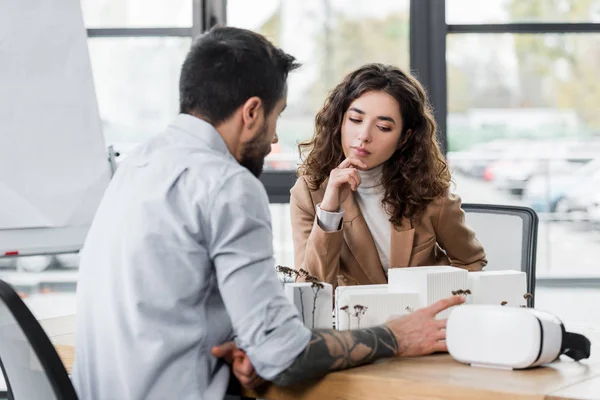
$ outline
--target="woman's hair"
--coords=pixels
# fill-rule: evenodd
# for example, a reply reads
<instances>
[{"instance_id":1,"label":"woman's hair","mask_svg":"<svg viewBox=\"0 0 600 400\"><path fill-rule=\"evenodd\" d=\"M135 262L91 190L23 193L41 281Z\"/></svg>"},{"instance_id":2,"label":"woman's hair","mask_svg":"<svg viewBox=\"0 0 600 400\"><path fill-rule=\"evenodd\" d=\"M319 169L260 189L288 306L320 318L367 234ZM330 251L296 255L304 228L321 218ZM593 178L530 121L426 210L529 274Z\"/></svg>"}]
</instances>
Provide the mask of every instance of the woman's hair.
<instances>
[{"instance_id":1,"label":"woman's hair","mask_svg":"<svg viewBox=\"0 0 600 400\"><path fill-rule=\"evenodd\" d=\"M331 92L316 117L314 137L298 145L302 161L298 174L306 177L311 190L317 190L328 177L332 169L336 168L345 158L342 147L341 129L345 113L352 102L366 92L377 91L386 93L395 99L399 104L403 125L398 147L389 160L385 162L382 171L382 181L385 191L382 203L391 215L390 221L395 225L400 226L403 217L414 218L420 216L431 201L440 196L448 189L451 178L446 161L441 152L436 136L437 128L425 90L416 78L393 66L378 64L367 64L346 76Z\"/></svg>"}]
</instances>

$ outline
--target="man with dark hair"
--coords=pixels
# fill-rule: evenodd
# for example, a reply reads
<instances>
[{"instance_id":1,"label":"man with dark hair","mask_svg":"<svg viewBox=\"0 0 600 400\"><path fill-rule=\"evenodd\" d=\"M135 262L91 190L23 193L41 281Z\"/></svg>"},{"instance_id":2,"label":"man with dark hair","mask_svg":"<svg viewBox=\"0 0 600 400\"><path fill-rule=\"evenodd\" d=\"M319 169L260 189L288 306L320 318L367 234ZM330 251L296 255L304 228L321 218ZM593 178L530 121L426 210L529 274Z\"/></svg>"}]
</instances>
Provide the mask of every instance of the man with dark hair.
<instances>
[{"instance_id":1,"label":"man with dark hair","mask_svg":"<svg viewBox=\"0 0 600 400\"><path fill-rule=\"evenodd\" d=\"M274 46L260 35L250 31L223 27L213 29L193 45L183 65L180 80L180 113L196 116L214 126L221 125L250 98L261 99L263 116L279 114L282 110L275 114L271 114L279 102L285 105L287 94L286 80L289 72L299 67L294 58ZM271 142L265 141L269 128L275 131L275 122L270 127L266 119L257 135L245 144L246 150L241 156L240 164L248 169L257 177L262 171L265 156L270 152Z\"/></svg>"},{"instance_id":2,"label":"man with dark hair","mask_svg":"<svg viewBox=\"0 0 600 400\"><path fill-rule=\"evenodd\" d=\"M73 381L81 399L223 399L231 372L224 360L245 359L247 368L233 368L243 383L251 387L263 378L282 385L323 375L330 371L360 365L384 357L425 354L444 350L444 322L433 319L437 312L463 301L457 296L375 328L350 331L308 330L302 323L294 306L286 299L274 269L271 225L266 192L258 179L271 144L277 142L276 123L287 102L287 74L298 66L294 59L254 32L219 26L195 41L182 67L180 87L180 113L163 134L153 137L124 160L113 178L98 209L82 252L77 298L77 341ZM210 355L212 348L223 360Z\"/></svg>"}]
</instances>

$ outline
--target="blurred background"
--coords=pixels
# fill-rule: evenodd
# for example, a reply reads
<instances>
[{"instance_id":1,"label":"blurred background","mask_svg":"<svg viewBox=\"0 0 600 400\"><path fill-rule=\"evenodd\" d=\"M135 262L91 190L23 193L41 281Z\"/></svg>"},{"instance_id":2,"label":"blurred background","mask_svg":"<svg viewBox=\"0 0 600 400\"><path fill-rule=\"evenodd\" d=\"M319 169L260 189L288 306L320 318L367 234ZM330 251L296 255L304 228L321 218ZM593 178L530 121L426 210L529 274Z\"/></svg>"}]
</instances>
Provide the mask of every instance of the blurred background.
<instances>
[{"instance_id":1,"label":"blurred background","mask_svg":"<svg viewBox=\"0 0 600 400\"><path fill-rule=\"evenodd\" d=\"M117 162L140 142L163 130L178 111L178 82L180 66L194 36L216 22L257 31L294 56L305 66L290 76L288 106L279 123L279 140L267 160L264 179L269 181L268 193L280 195L271 206L277 264L294 264L287 196L299 160L297 144L313 135L314 117L332 87L350 71L368 62L390 63L414 72L428 88L440 128L440 139L453 172L454 190L465 202L526 205L537 211L540 218L537 256L538 306L555 312L565 319L600 327L600 312L592 306L600 303L600 155L600 0L412 0L311 0L211 1L189 0L82 0L92 67L106 144L118 152ZM39 318L74 313L78 254L0 259L1 276L15 285Z\"/></svg>"}]
</instances>

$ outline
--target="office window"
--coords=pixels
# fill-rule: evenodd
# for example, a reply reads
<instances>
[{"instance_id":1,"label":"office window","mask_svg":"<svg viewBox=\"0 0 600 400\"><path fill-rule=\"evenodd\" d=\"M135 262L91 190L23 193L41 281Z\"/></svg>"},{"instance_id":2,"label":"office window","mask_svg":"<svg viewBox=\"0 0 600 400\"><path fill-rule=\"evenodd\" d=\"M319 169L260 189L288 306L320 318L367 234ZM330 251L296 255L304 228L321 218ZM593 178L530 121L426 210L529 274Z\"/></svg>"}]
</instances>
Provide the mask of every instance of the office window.
<instances>
[{"instance_id":1,"label":"office window","mask_svg":"<svg viewBox=\"0 0 600 400\"><path fill-rule=\"evenodd\" d=\"M453 169L458 191L466 202L526 205L535 209L540 215L540 230L538 240L538 276L555 276L600 275L594 255L600 250L598 226L600 221L600 114L597 110L600 99L600 84L597 78L597 66L600 61L600 34L462 34L447 36L448 126L449 160Z\"/></svg>"},{"instance_id":2,"label":"office window","mask_svg":"<svg viewBox=\"0 0 600 400\"><path fill-rule=\"evenodd\" d=\"M474 0L446 0L446 20L448 24L488 24L534 22L538 23L549 22L600 22L600 2L595 0Z\"/></svg>"},{"instance_id":3,"label":"office window","mask_svg":"<svg viewBox=\"0 0 600 400\"><path fill-rule=\"evenodd\" d=\"M126 28L149 27L192 27L192 0L81 0L82 9L85 25L89 28Z\"/></svg>"},{"instance_id":4,"label":"office window","mask_svg":"<svg viewBox=\"0 0 600 400\"><path fill-rule=\"evenodd\" d=\"M192 41L192 32L200 32L201 18L193 18L194 13L200 16L202 12L192 0L81 0L84 24L88 29L93 28L93 36L87 39L94 83L106 146L112 145L123 155L138 143L163 130L178 112L178 83L181 65ZM79 254L48 255L13 258L0 258L0 275L19 291L34 314L41 319L75 313L75 292Z\"/></svg>"},{"instance_id":5,"label":"office window","mask_svg":"<svg viewBox=\"0 0 600 400\"><path fill-rule=\"evenodd\" d=\"M163 130L178 112L178 83L182 62L191 44L191 38L92 38L88 40L93 76L106 145L114 145L117 150L124 152L133 145L147 139Z\"/></svg>"},{"instance_id":6,"label":"office window","mask_svg":"<svg viewBox=\"0 0 600 400\"><path fill-rule=\"evenodd\" d=\"M228 0L227 5L227 25L255 30L294 56L303 64L302 68L292 73L289 80L288 106L278 123L279 143L275 145L267 161L266 169L295 169L298 162L297 142L312 137L315 115L322 105L329 91L348 73L365 63L378 62L394 64L407 69L409 65L409 0L378 0L367 2L356 0L333 1L327 0L266 0L261 2L261 8L254 3L243 0Z\"/></svg>"},{"instance_id":7,"label":"office window","mask_svg":"<svg viewBox=\"0 0 600 400\"><path fill-rule=\"evenodd\" d=\"M295 57L303 64L302 68L292 73L289 78L288 106L278 122L279 143L273 146L271 154L266 159L265 172L276 170L295 170L299 162L297 142L310 138L314 130L314 117L323 104L328 92L348 73L366 63L377 62L393 64L405 69L409 69L409 0L377 0L369 2L358 0L331 1L327 0L264 0L259 7L244 0L228 0L227 5L227 25L249 29L260 33ZM289 213L289 204L271 204L276 263L293 266L293 246Z\"/></svg>"}]
</instances>

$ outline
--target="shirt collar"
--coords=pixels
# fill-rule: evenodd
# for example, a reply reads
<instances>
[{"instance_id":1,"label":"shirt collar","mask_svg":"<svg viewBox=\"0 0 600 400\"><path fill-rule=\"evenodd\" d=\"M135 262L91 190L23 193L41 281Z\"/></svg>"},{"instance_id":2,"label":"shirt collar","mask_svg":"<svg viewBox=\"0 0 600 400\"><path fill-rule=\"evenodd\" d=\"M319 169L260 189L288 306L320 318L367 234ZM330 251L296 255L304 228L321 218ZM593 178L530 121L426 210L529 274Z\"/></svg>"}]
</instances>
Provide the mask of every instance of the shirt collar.
<instances>
[{"instance_id":1,"label":"shirt collar","mask_svg":"<svg viewBox=\"0 0 600 400\"><path fill-rule=\"evenodd\" d=\"M196 143L200 142L209 148L227 155L232 156L226 144L221 136L214 127L213 125L201 119L191 115L180 113L172 123L171 127L184 132Z\"/></svg>"}]
</instances>

